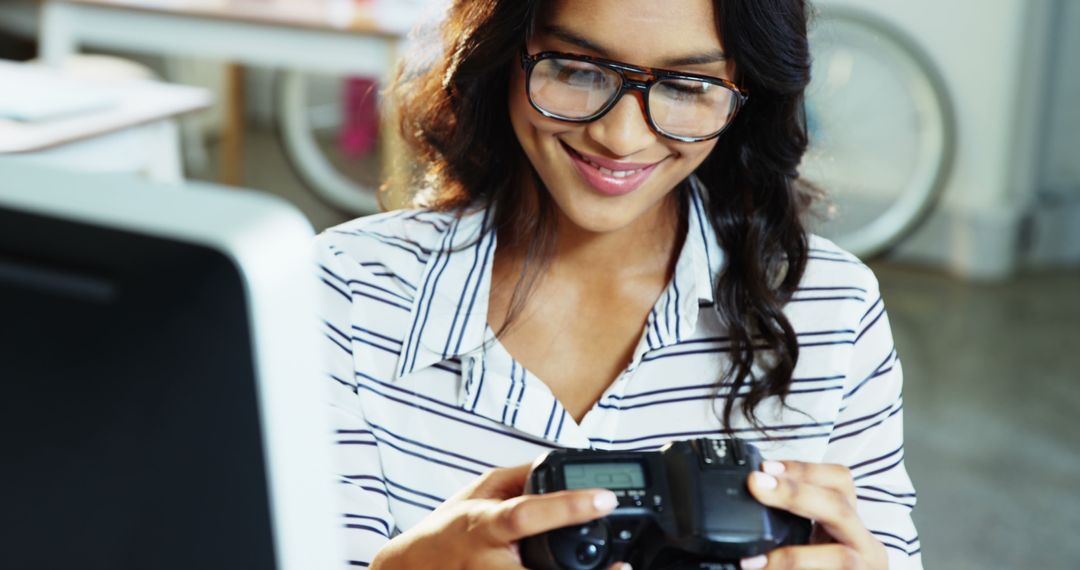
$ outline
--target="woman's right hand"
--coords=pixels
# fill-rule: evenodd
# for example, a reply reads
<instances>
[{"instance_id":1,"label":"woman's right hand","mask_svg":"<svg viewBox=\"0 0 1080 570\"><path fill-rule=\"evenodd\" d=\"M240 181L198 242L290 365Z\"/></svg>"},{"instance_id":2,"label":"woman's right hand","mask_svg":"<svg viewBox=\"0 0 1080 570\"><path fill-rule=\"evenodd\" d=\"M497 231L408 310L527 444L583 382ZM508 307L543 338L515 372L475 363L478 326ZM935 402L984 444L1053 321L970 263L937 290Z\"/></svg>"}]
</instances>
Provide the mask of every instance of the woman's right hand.
<instances>
[{"instance_id":1,"label":"woman's right hand","mask_svg":"<svg viewBox=\"0 0 1080 570\"><path fill-rule=\"evenodd\" d=\"M473 484L449 499L416 526L394 538L378 552L371 564L372 570L389 570L430 568L451 569L522 569L517 543L523 538L566 526L581 524L608 514L616 507L617 499L611 491L604 489L564 491L540 495L521 495L531 466L527 465L495 469L482 476Z\"/></svg>"}]
</instances>

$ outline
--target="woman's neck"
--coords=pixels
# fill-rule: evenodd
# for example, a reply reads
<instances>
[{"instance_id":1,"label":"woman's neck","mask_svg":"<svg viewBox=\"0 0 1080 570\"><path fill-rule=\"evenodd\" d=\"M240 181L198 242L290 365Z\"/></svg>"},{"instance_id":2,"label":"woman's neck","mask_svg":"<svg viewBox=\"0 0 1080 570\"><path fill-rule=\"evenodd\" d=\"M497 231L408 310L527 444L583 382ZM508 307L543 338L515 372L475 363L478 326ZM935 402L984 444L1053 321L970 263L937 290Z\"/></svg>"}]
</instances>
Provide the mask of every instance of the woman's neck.
<instances>
[{"instance_id":1,"label":"woman's neck","mask_svg":"<svg viewBox=\"0 0 1080 570\"><path fill-rule=\"evenodd\" d=\"M582 228L556 209L556 238L553 250L552 263L556 269L578 275L591 281L646 276L662 273L665 281L669 278L682 243L678 196L672 192L644 214L623 228L608 232L595 232Z\"/></svg>"},{"instance_id":2,"label":"woman's neck","mask_svg":"<svg viewBox=\"0 0 1080 570\"><path fill-rule=\"evenodd\" d=\"M556 204L549 204L555 229L554 239L549 250L550 256L544 262L544 275L573 276L575 281L601 284L630 279L668 280L671 276L685 235L685 221L677 191L673 191L653 207L625 227L609 232L595 232L581 227L563 213ZM516 275L520 270L533 236L513 236L514 239L500 239L500 245L496 253L496 264L511 275ZM520 207L533 212L529 215L534 219L541 206L539 192L545 191L526 183Z\"/></svg>"}]
</instances>

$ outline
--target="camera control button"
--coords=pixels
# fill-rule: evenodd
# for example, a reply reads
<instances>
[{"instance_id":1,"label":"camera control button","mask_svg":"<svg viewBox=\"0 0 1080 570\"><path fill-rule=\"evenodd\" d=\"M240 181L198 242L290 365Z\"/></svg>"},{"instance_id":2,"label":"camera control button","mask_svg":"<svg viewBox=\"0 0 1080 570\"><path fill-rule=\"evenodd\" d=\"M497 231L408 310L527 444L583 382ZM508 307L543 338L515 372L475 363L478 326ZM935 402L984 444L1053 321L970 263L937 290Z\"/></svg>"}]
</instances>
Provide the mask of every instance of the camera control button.
<instances>
[{"instance_id":1,"label":"camera control button","mask_svg":"<svg viewBox=\"0 0 1080 570\"><path fill-rule=\"evenodd\" d=\"M538 494L544 494L548 492L549 488L549 482L551 478L551 468L545 465L538 468L534 476L535 486L535 492Z\"/></svg>"},{"instance_id":2,"label":"camera control button","mask_svg":"<svg viewBox=\"0 0 1080 570\"><path fill-rule=\"evenodd\" d=\"M578 527L577 531L582 540L597 544L601 546L605 545L608 538L608 528L603 519L595 520Z\"/></svg>"},{"instance_id":3,"label":"camera control button","mask_svg":"<svg viewBox=\"0 0 1080 570\"><path fill-rule=\"evenodd\" d=\"M581 564L590 565L598 561L601 555L601 549L596 544L587 542L579 545L576 551L576 558Z\"/></svg>"},{"instance_id":4,"label":"camera control button","mask_svg":"<svg viewBox=\"0 0 1080 570\"><path fill-rule=\"evenodd\" d=\"M612 531L613 541L617 544L622 543L622 548L626 548L626 544L635 540L639 535L643 525L643 519L632 518L619 521L613 525Z\"/></svg>"}]
</instances>

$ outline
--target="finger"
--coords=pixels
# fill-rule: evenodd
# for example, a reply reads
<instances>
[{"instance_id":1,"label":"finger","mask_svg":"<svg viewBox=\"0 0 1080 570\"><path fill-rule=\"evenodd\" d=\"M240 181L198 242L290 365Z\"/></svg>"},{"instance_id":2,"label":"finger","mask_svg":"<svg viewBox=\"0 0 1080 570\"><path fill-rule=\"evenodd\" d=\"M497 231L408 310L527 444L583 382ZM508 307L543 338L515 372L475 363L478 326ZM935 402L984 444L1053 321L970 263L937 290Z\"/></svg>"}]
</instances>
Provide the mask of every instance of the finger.
<instances>
[{"instance_id":1,"label":"finger","mask_svg":"<svg viewBox=\"0 0 1080 570\"><path fill-rule=\"evenodd\" d=\"M794 461L770 461L762 462L762 471L775 476L782 476L819 486L831 488L843 492L848 495L854 500L854 485L850 469L842 465L813 463Z\"/></svg>"},{"instance_id":2,"label":"finger","mask_svg":"<svg viewBox=\"0 0 1080 570\"><path fill-rule=\"evenodd\" d=\"M833 545L787 547L774 550L768 554L741 560L740 567L744 570L828 570L840 568L849 569L855 569L866 568L866 562L856 550L847 546L837 544Z\"/></svg>"},{"instance_id":3,"label":"finger","mask_svg":"<svg viewBox=\"0 0 1080 570\"><path fill-rule=\"evenodd\" d=\"M478 480L477 485L473 487L467 498L476 499L490 499L503 500L518 496L523 493L526 481L531 470L530 463L504 468L499 468L489 471Z\"/></svg>"},{"instance_id":4,"label":"finger","mask_svg":"<svg viewBox=\"0 0 1080 570\"><path fill-rule=\"evenodd\" d=\"M868 540L873 540L872 535L866 530L855 511L853 502L840 491L831 488L819 486L786 477L775 477L763 472L755 472L750 475L748 486L755 498L765 505L778 508L815 521L824 527L826 531L838 541L856 547L863 547Z\"/></svg>"},{"instance_id":5,"label":"finger","mask_svg":"<svg viewBox=\"0 0 1080 570\"><path fill-rule=\"evenodd\" d=\"M610 566L607 570L632 570L631 564L624 562L619 562Z\"/></svg>"},{"instance_id":6,"label":"finger","mask_svg":"<svg viewBox=\"0 0 1080 570\"><path fill-rule=\"evenodd\" d=\"M549 494L523 496L500 502L487 512L480 524L484 526L490 537L499 543L507 543L558 528L584 523L609 514L617 505L617 498L611 491L604 489L564 491Z\"/></svg>"},{"instance_id":7,"label":"finger","mask_svg":"<svg viewBox=\"0 0 1080 570\"><path fill-rule=\"evenodd\" d=\"M525 464L511 467L491 469L452 496L438 508L442 509L449 508L458 503L472 499L486 499L505 500L522 494L525 480L530 470L530 465Z\"/></svg>"},{"instance_id":8,"label":"finger","mask_svg":"<svg viewBox=\"0 0 1080 570\"><path fill-rule=\"evenodd\" d=\"M524 570L522 566L520 556L509 549L496 549L480 549L470 554L471 557L465 567L489 570Z\"/></svg>"}]
</instances>

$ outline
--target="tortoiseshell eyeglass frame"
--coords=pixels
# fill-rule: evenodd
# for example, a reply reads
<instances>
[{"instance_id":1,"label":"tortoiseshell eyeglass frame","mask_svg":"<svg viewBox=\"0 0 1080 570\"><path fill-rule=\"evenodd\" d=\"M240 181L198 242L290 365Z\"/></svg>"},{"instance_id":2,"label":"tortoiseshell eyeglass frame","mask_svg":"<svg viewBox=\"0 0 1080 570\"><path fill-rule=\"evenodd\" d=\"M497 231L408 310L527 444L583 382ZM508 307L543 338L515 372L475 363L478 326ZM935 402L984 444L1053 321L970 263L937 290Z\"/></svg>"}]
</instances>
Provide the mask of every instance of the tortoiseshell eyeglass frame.
<instances>
[{"instance_id":1,"label":"tortoiseshell eyeglass frame","mask_svg":"<svg viewBox=\"0 0 1080 570\"><path fill-rule=\"evenodd\" d=\"M598 120L614 107L628 90L640 90L647 122L654 131L665 137L682 142L701 142L719 137L731 124L738 113L749 101L749 94L734 83L726 79L659 68L642 67L612 60L570 53L547 51L531 55L524 48L521 53L521 64L526 76L526 90L530 104L534 109L546 117L558 120L575 123L586 123ZM620 88L600 110L586 117L578 118L568 117L549 112L541 107L533 100L530 87L533 70L538 63L547 59L562 59L589 63L614 71L619 75L621 82ZM661 81L670 79L683 80L695 80L719 86L733 92L733 105L726 123L717 131L704 136L692 137L671 134L658 127L652 116L649 103L649 94L652 86ZM628 74L645 77L643 80L632 78Z\"/></svg>"}]
</instances>

